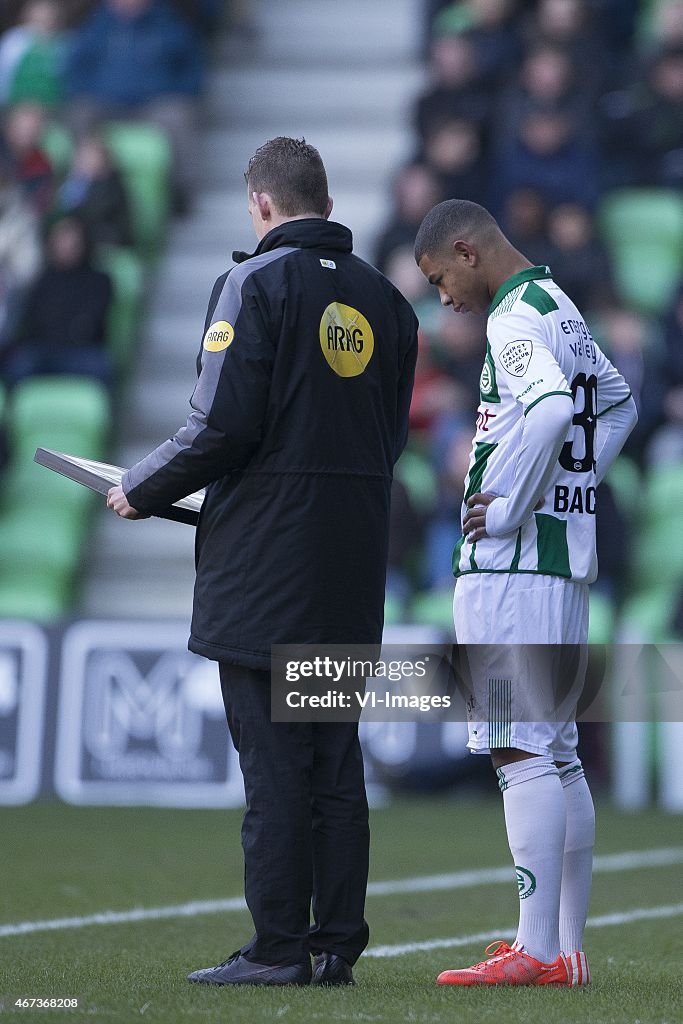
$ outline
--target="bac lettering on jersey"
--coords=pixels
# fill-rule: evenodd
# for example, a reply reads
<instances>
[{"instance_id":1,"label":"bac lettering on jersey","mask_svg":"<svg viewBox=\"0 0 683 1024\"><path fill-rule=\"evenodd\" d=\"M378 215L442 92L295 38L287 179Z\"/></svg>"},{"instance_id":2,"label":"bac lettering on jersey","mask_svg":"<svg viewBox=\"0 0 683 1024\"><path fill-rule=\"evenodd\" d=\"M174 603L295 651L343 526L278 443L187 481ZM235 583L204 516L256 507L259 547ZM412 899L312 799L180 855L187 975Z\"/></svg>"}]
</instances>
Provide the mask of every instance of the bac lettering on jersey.
<instances>
[{"instance_id":1,"label":"bac lettering on jersey","mask_svg":"<svg viewBox=\"0 0 683 1024\"><path fill-rule=\"evenodd\" d=\"M578 486L571 488L566 485L556 485L554 492L554 511L562 513L586 513L594 515L596 511L596 489L593 485L585 488Z\"/></svg>"},{"instance_id":2,"label":"bac lettering on jersey","mask_svg":"<svg viewBox=\"0 0 683 1024\"><path fill-rule=\"evenodd\" d=\"M524 375L529 365L533 352L533 344L531 340L527 339L520 339L506 343L500 354L500 361L505 370L511 374L520 377Z\"/></svg>"}]
</instances>

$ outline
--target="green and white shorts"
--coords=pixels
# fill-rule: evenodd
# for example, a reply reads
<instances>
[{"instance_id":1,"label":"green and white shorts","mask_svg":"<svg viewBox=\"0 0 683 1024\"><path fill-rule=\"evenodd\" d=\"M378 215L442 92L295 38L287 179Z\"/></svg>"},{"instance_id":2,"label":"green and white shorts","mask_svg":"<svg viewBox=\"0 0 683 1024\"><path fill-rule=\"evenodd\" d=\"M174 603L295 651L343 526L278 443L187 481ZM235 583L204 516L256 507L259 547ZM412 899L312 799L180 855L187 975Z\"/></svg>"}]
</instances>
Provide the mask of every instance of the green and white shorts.
<instances>
[{"instance_id":1,"label":"green and white shorts","mask_svg":"<svg viewBox=\"0 0 683 1024\"><path fill-rule=\"evenodd\" d=\"M453 605L456 640L461 647L460 656L468 717L469 750L487 754L491 748L513 747L537 754L549 754L558 762L575 759L577 742L576 708L583 686L587 661L588 611L588 585L549 575L494 573L470 573L457 578Z\"/></svg>"}]
</instances>

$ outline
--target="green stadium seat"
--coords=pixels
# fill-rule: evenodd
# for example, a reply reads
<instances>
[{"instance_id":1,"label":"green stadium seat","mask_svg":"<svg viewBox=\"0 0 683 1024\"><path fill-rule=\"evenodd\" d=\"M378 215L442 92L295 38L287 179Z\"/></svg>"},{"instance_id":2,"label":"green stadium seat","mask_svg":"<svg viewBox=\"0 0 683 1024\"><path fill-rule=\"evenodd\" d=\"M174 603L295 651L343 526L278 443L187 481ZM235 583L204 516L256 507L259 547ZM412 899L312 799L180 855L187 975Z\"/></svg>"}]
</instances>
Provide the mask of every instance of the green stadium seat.
<instances>
[{"instance_id":1,"label":"green stadium seat","mask_svg":"<svg viewBox=\"0 0 683 1024\"><path fill-rule=\"evenodd\" d=\"M436 501L437 493L437 481L436 474L427 457L413 448L405 449L396 464L395 471L396 476L406 488L412 501L419 510L426 513L432 510Z\"/></svg>"},{"instance_id":2,"label":"green stadium seat","mask_svg":"<svg viewBox=\"0 0 683 1024\"><path fill-rule=\"evenodd\" d=\"M453 595L452 588L444 590L422 592L414 597L408 618L413 623L432 626L442 628L452 635L454 630L453 621Z\"/></svg>"},{"instance_id":3,"label":"green stadium seat","mask_svg":"<svg viewBox=\"0 0 683 1024\"><path fill-rule=\"evenodd\" d=\"M668 582L636 594L625 603L620 620L621 627L627 640L653 643L668 642L673 639L671 627L672 620L677 604L681 597L681 586L679 582L674 583Z\"/></svg>"},{"instance_id":4,"label":"green stadium seat","mask_svg":"<svg viewBox=\"0 0 683 1024\"><path fill-rule=\"evenodd\" d=\"M683 272L683 196L673 190L661 189L626 189L613 192L603 200L599 213L599 222L602 234L613 258L617 286L624 302L646 313L660 314L667 308Z\"/></svg>"},{"instance_id":5,"label":"green stadium seat","mask_svg":"<svg viewBox=\"0 0 683 1024\"><path fill-rule=\"evenodd\" d=\"M633 572L635 590L646 590L666 584L683 583L683 493L683 466L673 464L659 466L649 472L640 496L639 507L647 509L647 527L635 532L635 552Z\"/></svg>"},{"instance_id":6,"label":"green stadium seat","mask_svg":"<svg viewBox=\"0 0 683 1024\"><path fill-rule=\"evenodd\" d=\"M27 574L38 577L58 573L61 577L73 573L78 566L80 551L86 525L85 517L74 513L71 509L34 501L32 507L19 508L0 518L0 546L2 550L3 573L17 577Z\"/></svg>"},{"instance_id":7,"label":"green stadium seat","mask_svg":"<svg viewBox=\"0 0 683 1024\"><path fill-rule=\"evenodd\" d=\"M161 245L171 206L170 182L171 154L170 144L162 130L151 125L129 122L114 122L109 125L106 132L106 138L116 165L122 173L129 197L131 208L133 229L137 244L143 254L148 257L156 256Z\"/></svg>"},{"instance_id":8,"label":"green stadium seat","mask_svg":"<svg viewBox=\"0 0 683 1024\"><path fill-rule=\"evenodd\" d=\"M92 506L96 497L87 490L33 462L36 447L42 446L89 458L101 459L104 453L109 427L109 397L103 385L90 379L67 376L49 376L26 379L16 387L12 396L8 417L12 458L4 476L0 504L5 515L29 513L37 506L68 510L70 515L83 517Z\"/></svg>"},{"instance_id":9,"label":"green stadium seat","mask_svg":"<svg viewBox=\"0 0 683 1024\"><path fill-rule=\"evenodd\" d=\"M30 377L17 385L13 392L9 420L11 443L15 461L32 460L36 446L57 448L65 442L77 444L78 450L69 453L91 458L100 458L104 450L110 426L110 400L106 388L99 382L91 378L66 375Z\"/></svg>"},{"instance_id":10,"label":"green stadium seat","mask_svg":"<svg viewBox=\"0 0 683 1024\"><path fill-rule=\"evenodd\" d=\"M55 171L60 177L65 175L70 166L73 154L73 141L68 131L62 126L53 122L46 127L41 140L41 145L48 157Z\"/></svg>"},{"instance_id":11,"label":"green stadium seat","mask_svg":"<svg viewBox=\"0 0 683 1024\"><path fill-rule=\"evenodd\" d=\"M113 300L109 318L107 337L107 346L118 377L124 376L129 368L139 322L144 288L144 268L140 257L133 251L125 248L111 247L103 247L98 254L98 267L110 275L113 289Z\"/></svg>"},{"instance_id":12,"label":"green stadium seat","mask_svg":"<svg viewBox=\"0 0 683 1024\"><path fill-rule=\"evenodd\" d=\"M95 493L31 461L13 462L6 472L0 496L0 514L14 513L19 509L31 510L36 503L53 508L68 510L74 514L84 514L93 507L97 500ZM66 451L74 450L78 443L74 441ZM2 532L2 519L0 519L0 536Z\"/></svg>"},{"instance_id":13,"label":"green stadium seat","mask_svg":"<svg viewBox=\"0 0 683 1024\"><path fill-rule=\"evenodd\" d=\"M398 599L395 595L387 593L385 596L384 613L384 620L385 626L401 624L405 619L403 605L402 601Z\"/></svg>"},{"instance_id":14,"label":"green stadium seat","mask_svg":"<svg viewBox=\"0 0 683 1024\"><path fill-rule=\"evenodd\" d=\"M56 621L64 616L69 609L72 593L71 576L49 575L44 574L40 576L24 574L17 577L9 578L3 574L0 578L0 618L8 618L25 619L46 624Z\"/></svg>"},{"instance_id":15,"label":"green stadium seat","mask_svg":"<svg viewBox=\"0 0 683 1024\"><path fill-rule=\"evenodd\" d=\"M610 467L605 480L610 486L620 511L628 520L632 519L640 501L642 484L640 471L634 461L627 456L620 455Z\"/></svg>"},{"instance_id":16,"label":"green stadium seat","mask_svg":"<svg viewBox=\"0 0 683 1024\"><path fill-rule=\"evenodd\" d=\"M604 595L591 589L589 600L589 635L588 639L590 644L611 644L614 639L616 613L613 601Z\"/></svg>"}]
</instances>

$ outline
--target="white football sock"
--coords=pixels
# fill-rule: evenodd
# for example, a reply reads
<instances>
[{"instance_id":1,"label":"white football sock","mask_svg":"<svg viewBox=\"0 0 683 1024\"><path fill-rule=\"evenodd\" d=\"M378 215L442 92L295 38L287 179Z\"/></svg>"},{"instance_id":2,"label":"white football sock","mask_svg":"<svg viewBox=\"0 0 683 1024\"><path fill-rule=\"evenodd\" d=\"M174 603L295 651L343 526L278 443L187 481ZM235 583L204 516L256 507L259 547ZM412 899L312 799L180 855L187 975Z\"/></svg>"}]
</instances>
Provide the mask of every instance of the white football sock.
<instances>
[{"instance_id":1,"label":"white football sock","mask_svg":"<svg viewBox=\"0 0 683 1024\"><path fill-rule=\"evenodd\" d=\"M567 954L582 950L583 934L587 915L591 889L593 848L595 839L595 813L590 791L580 759L576 759L558 770L564 793L566 808L566 833L561 890L559 930L561 950Z\"/></svg>"},{"instance_id":2,"label":"white football sock","mask_svg":"<svg viewBox=\"0 0 683 1024\"><path fill-rule=\"evenodd\" d=\"M520 915L516 943L533 957L545 963L553 962L560 953L559 932L559 909L566 822L565 800L557 768L549 754L509 764L497 770L503 798L508 840L516 868L520 902Z\"/></svg>"}]
</instances>

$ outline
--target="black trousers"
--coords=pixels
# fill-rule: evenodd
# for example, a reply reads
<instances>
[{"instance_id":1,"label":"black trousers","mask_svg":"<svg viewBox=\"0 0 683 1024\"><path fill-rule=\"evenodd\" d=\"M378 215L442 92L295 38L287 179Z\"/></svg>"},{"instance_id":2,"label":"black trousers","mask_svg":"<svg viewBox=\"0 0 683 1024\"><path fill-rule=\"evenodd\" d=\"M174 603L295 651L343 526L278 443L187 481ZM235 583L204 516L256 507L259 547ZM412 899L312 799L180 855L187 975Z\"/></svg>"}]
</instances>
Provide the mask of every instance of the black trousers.
<instances>
[{"instance_id":1,"label":"black trousers","mask_svg":"<svg viewBox=\"0 0 683 1024\"><path fill-rule=\"evenodd\" d=\"M369 826L362 757L356 723L272 723L270 715L270 672L226 664L220 664L221 686L229 728L244 778L247 805L242 828L246 900L254 922L255 936L241 950L248 958L261 963L298 963L322 951L336 953L353 964L367 945L369 932L364 916L369 850Z\"/></svg>"}]
</instances>

